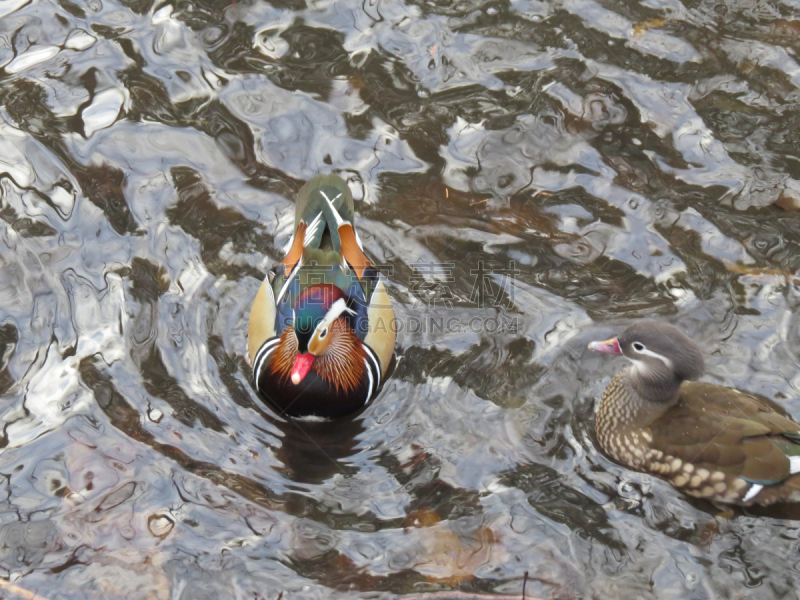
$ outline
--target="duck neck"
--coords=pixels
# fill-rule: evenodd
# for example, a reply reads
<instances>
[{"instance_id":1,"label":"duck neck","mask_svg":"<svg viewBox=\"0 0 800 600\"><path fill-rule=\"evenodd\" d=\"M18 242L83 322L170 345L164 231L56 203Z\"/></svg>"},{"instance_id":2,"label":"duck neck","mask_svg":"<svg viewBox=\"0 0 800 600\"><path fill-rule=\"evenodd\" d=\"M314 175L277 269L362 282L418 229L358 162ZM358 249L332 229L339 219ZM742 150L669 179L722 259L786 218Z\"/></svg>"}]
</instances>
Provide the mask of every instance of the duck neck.
<instances>
[{"instance_id":1,"label":"duck neck","mask_svg":"<svg viewBox=\"0 0 800 600\"><path fill-rule=\"evenodd\" d=\"M649 366L643 368L641 363L635 363L622 372L629 387L644 403L656 406L663 406L665 410L676 403L682 381L671 369Z\"/></svg>"},{"instance_id":2,"label":"duck neck","mask_svg":"<svg viewBox=\"0 0 800 600\"><path fill-rule=\"evenodd\" d=\"M661 416L677 402L680 386L680 382L669 388L670 394L665 400L660 400L664 395L657 396L658 400L652 400L651 389L644 384L632 367L618 374L608 386L598 409L598 418L597 422L599 427L611 431L635 430L646 428Z\"/></svg>"}]
</instances>

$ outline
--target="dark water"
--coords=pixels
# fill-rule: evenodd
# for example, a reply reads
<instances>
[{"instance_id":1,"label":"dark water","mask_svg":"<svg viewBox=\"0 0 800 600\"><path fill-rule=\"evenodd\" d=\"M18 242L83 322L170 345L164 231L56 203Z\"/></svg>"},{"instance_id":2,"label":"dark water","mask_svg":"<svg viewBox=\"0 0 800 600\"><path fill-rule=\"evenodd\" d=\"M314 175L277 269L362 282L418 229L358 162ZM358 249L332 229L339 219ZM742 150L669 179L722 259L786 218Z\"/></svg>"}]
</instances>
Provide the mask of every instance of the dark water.
<instances>
[{"instance_id":1,"label":"dark water","mask_svg":"<svg viewBox=\"0 0 800 600\"><path fill-rule=\"evenodd\" d=\"M595 450L592 405L621 362L589 354L585 344L642 315L669 319L694 335L708 353L708 380L766 394L800 417L800 64L800 3L796 0L481 0L213 1L155 3L150 0L5 0L0 7L0 378L0 576L49 600L93 598L304 598L385 598L446 589L517 595L529 570L527 593L547 598L650 599L795 598L800 581L800 523L797 511L741 512L719 523L714 506L683 497L664 482L615 466ZM367 250L390 274L392 295L401 324L396 370L378 400L357 418L331 425L285 423L260 404L251 386L245 356L247 312L262 277L283 252L292 234L293 194L311 175L332 170L347 177L357 198L358 225Z\"/></svg>"}]
</instances>

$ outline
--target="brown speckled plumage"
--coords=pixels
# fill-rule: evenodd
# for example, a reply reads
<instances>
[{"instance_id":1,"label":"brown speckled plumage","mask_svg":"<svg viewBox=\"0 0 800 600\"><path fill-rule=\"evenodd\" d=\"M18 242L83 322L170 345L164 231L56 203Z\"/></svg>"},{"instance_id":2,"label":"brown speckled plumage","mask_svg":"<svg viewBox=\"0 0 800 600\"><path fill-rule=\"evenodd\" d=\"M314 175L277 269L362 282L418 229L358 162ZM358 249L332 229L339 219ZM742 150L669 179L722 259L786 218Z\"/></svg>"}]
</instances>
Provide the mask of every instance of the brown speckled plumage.
<instances>
[{"instance_id":1,"label":"brown speckled plumage","mask_svg":"<svg viewBox=\"0 0 800 600\"><path fill-rule=\"evenodd\" d=\"M685 381L671 373L674 392L667 400L649 401L637 390L646 389L635 377L650 377L648 360L661 364L677 364L675 353L682 351L682 344L694 344L681 334L664 344L653 336L625 336L618 339L593 343L592 349L628 356L635 363L613 378L605 390L596 412L596 433L599 444L611 458L631 468L660 476L689 495L724 503L766 505L782 501L800 501L800 451L800 427L768 400L733 389L701 382ZM648 341L639 344L648 354L634 352L631 344L639 339ZM656 324L659 332L673 333L670 325ZM640 324L639 329L647 333L647 327Z\"/></svg>"}]
</instances>

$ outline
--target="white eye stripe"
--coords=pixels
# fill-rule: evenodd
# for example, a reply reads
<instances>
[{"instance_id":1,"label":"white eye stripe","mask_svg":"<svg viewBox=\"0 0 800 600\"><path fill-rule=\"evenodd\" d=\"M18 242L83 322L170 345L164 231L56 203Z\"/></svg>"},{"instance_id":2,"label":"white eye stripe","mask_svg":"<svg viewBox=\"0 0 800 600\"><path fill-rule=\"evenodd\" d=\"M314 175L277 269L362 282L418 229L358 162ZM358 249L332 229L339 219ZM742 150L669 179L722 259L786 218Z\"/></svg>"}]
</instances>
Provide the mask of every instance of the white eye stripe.
<instances>
[{"instance_id":1,"label":"white eye stripe","mask_svg":"<svg viewBox=\"0 0 800 600\"><path fill-rule=\"evenodd\" d=\"M652 357L662 361L669 369L673 369L673 365L672 361L668 358L652 351L648 350L643 347L643 349L638 351L639 354Z\"/></svg>"},{"instance_id":2,"label":"white eye stripe","mask_svg":"<svg viewBox=\"0 0 800 600\"><path fill-rule=\"evenodd\" d=\"M322 320L318 325L316 329L317 332L327 331L334 321L344 313L347 312L351 314L356 314L354 311L347 307L346 301L343 297L334 302Z\"/></svg>"}]
</instances>

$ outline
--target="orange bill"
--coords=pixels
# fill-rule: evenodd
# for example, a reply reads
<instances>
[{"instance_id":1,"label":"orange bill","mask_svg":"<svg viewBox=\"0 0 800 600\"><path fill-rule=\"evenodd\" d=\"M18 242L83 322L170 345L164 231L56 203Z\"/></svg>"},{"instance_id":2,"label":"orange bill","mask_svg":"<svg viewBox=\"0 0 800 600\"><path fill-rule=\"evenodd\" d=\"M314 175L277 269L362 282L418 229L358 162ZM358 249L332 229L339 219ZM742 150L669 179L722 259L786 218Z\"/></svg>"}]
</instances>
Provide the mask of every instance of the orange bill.
<instances>
[{"instance_id":1,"label":"orange bill","mask_svg":"<svg viewBox=\"0 0 800 600\"><path fill-rule=\"evenodd\" d=\"M589 349L600 352L609 354L618 355L622 354L617 337L604 341L599 341L591 342L588 346Z\"/></svg>"}]
</instances>

